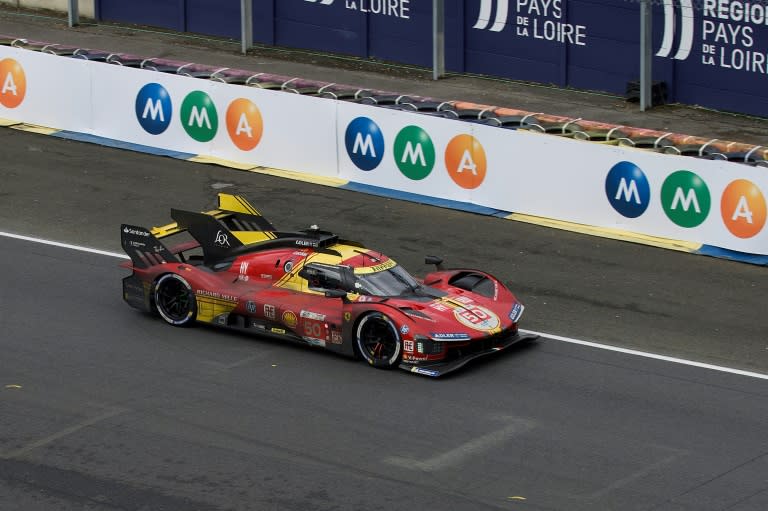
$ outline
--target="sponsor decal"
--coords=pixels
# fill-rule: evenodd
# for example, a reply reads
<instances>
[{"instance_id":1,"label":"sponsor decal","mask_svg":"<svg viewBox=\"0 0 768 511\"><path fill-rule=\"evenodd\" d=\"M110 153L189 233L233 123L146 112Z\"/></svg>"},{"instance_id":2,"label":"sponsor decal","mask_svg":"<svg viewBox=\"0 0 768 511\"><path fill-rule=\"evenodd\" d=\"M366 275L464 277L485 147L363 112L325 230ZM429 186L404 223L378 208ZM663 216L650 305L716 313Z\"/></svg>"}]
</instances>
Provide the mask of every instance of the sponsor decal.
<instances>
[{"instance_id":1,"label":"sponsor decal","mask_svg":"<svg viewBox=\"0 0 768 511\"><path fill-rule=\"evenodd\" d=\"M242 151L252 151L259 143L263 133L263 120L260 112L257 106L251 100L244 98L239 98L232 101L229 105L226 112L226 125L229 136L235 146Z\"/></svg>"},{"instance_id":2,"label":"sponsor decal","mask_svg":"<svg viewBox=\"0 0 768 511\"><path fill-rule=\"evenodd\" d=\"M670 0L663 0L664 27L662 41L656 56L678 60L687 60L695 48L700 47L700 63L718 68L760 74L768 74L768 46L759 34L768 24L768 6L765 2L733 0L706 0L695 9L692 0L681 0L677 2ZM700 35L696 36L696 27L701 27ZM678 49L673 53L675 42ZM700 23L697 17L701 17Z\"/></svg>"},{"instance_id":3,"label":"sponsor decal","mask_svg":"<svg viewBox=\"0 0 768 511\"><path fill-rule=\"evenodd\" d=\"M135 115L142 129L152 135L159 135L166 131L172 120L173 107L170 95L165 87L157 83L148 83L141 88L137 94L135 102Z\"/></svg>"},{"instance_id":4,"label":"sponsor decal","mask_svg":"<svg viewBox=\"0 0 768 511\"><path fill-rule=\"evenodd\" d=\"M290 328L295 328L298 322L297 316L291 311L289 310L282 313L282 320L284 324Z\"/></svg>"},{"instance_id":5,"label":"sponsor decal","mask_svg":"<svg viewBox=\"0 0 768 511\"><path fill-rule=\"evenodd\" d=\"M334 331L331 332L331 342L334 344L342 344L343 340L342 335L340 332L334 330Z\"/></svg>"},{"instance_id":6,"label":"sponsor decal","mask_svg":"<svg viewBox=\"0 0 768 511\"><path fill-rule=\"evenodd\" d=\"M284 329L272 327L271 329L270 327L270 332L278 334L285 334L286 332L286 330Z\"/></svg>"},{"instance_id":7,"label":"sponsor decal","mask_svg":"<svg viewBox=\"0 0 768 511\"><path fill-rule=\"evenodd\" d=\"M429 307L440 312L445 312L449 310L449 309L446 305L439 301L436 301L429 304Z\"/></svg>"},{"instance_id":8,"label":"sponsor decal","mask_svg":"<svg viewBox=\"0 0 768 511\"><path fill-rule=\"evenodd\" d=\"M374 169L379 165L383 158L385 145L383 133L378 125L372 119L365 117L358 117L350 122L346 129L345 136L345 145L348 156L354 165L361 170L366 171L370 171Z\"/></svg>"},{"instance_id":9,"label":"sponsor decal","mask_svg":"<svg viewBox=\"0 0 768 511\"><path fill-rule=\"evenodd\" d=\"M247 301L246 305L246 309L249 313L254 314L256 311L256 306L255 302L251 301Z\"/></svg>"},{"instance_id":10,"label":"sponsor decal","mask_svg":"<svg viewBox=\"0 0 768 511\"><path fill-rule=\"evenodd\" d=\"M721 212L723 221L727 229L736 237L745 239L753 237L761 232L766 222L766 200L757 185L746 179L739 179L731 182L725 189L721 198Z\"/></svg>"},{"instance_id":11,"label":"sponsor decal","mask_svg":"<svg viewBox=\"0 0 768 511\"><path fill-rule=\"evenodd\" d=\"M226 248L230 247L230 244L228 240L228 234L220 230L218 230L214 240L214 245Z\"/></svg>"},{"instance_id":12,"label":"sponsor decal","mask_svg":"<svg viewBox=\"0 0 768 511\"><path fill-rule=\"evenodd\" d=\"M308 252L300 251L294 251L293 254L294 255L301 257L306 257L308 254Z\"/></svg>"},{"instance_id":13,"label":"sponsor decal","mask_svg":"<svg viewBox=\"0 0 768 511\"><path fill-rule=\"evenodd\" d=\"M445 150L445 165L451 179L460 187L466 189L477 189L483 182L486 175L487 163L485 150L478 140L470 134L460 134L450 140Z\"/></svg>"},{"instance_id":14,"label":"sponsor decal","mask_svg":"<svg viewBox=\"0 0 768 511\"><path fill-rule=\"evenodd\" d=\"M318 242L316 241L299 239L295 241L295 244L299 246L316 247L318 246Z\"/></svg>"},{"instance_id":15,"label":"sponsor decal","mask_svg":"<svg viewBox=\"0 0 768 511\"><path fill-rule=\"evenodd\" d=\"M434 333L430 333L430 337L434 340L441 341L447 340L452 341L471 340L471 336L465 333L445 333L441 332L437 333L433 332Z\"/></svg>"},{"instance_id":16,"label":"sponsor decal","mask_svg":"<svg viewBox=\"0 0 768 511\"><path fill-rule=\"evenodd\" d=\"M708 187L698 175L690 171L680 170L669 175L665 180L661 189L661 203L665 213L672 222L681 227L690 228L700 225L708 216L711 204L711 199Z\"/></svg>"},{"instance_id":17,"label":"sponsor decal","mask_svg":"<svg viewBox=\"0 0 768 511\"><path fill-rule=\"evenodd\" d=\"M433 169L436 158L436 154L433 142L425 130L417 126L412 125L401 129L394 140L393 155L396 165L403 175L412 180L421 180L427 177Z\"/></svg>"},{"instance_id":18,"label":"sponsor decal","mask_svg":"<svg viewBox=\"0 0 768 511\"><path fill-rule=\"evenodd\" d=\"M15 60L11 58L0 60L0 82L2 86L0 89L0 105L7 108L17 108L24 100L27 88L26 81L26 75L22 66Z\"/></svg>"},{"instance_id":19,"label":"sponsor decal","mask_svg":"<svg viewBox=\"0 0 768 511\"><path fill-rule=\"evenodd\" d=\"M627 218L637 218L645 212L650 202L650 184L645 174L636 164L626 161L621 161L613 166L606 176L605 185L605 192L608 200L615 211Z\"/></svg>"},{"instance_id":20,"label":"sponsor decal","mask_svg":"<svg viewBox=\"0 0 768 511\"><path fill-rule=\"evenodd\" d=\"M677 226L688 229L693 229L705 223L712 211L713 194L703 179L695 173L687 170L676 170L665 178L659 192L660 204L667 218ZM762 231L766 222L766 201L764 193L756 184L746 179L734 179L720 193L720 209L722 224L735 237L744 239L754 237ZM637 218L643 215L650 205L652 192L648 178L641 168L632 162L622 161L613 166L606 176L605 189L606 196L613 209L623 216L629 218Z\"/></svg>"},{"instance_id":21,"label":"sponsor decal","mask_svg":"<svg viewBox=\"0 0 768 511\"><path fill-rule=\"evenodd\" d=\"M146 237L150 236L150 232L146 231L147 230L142 230L126 227L123 230L124 233L134 235L142 236Z\"/></svg>"},{"instance_id":22,"label":"sponsor decal","mask_svg":"<svg viewBox=\"0 0 768 511\"><path fill-rule=\"evenodd\" d=\"M239 300L237 296L227 294L223 294L218 292L207 290L201 289L196 290L196 295L219 299L232 302L236 302Z\"/></svg>"},{"instance_id":23,"label":"sponsor decal","mask_svg":"<svg viewBox=\"0 0 768 511\"><path fill-rule=\"evenodd\" d=\"M563 44L586 46L586 26L568 23L564 21L564 12L566 8L566 0L516 0L516 15L514 19L516 36ZM480 0L480 8L473 29L500 32L506 27L509 16L509 0Z\"/></svg>"},{"instance_id":24,"label":"sponsor decal","mask_svg":"<svg viewBox=\"0 0 768 511\"><path fill-rule=\"evenodd\" d=\"M425 375L429 376L436 377L440 375L439 371L424 368L420 367L411 367L411 372Z\"/></svg>"},{"instance_id":25,"label":"sponsor decal","mask_svg":"<svg viewBox=\"0 0 768 511\"><path fill-rule=\"evenodd\" d=\"M314 320L319 321L324 321L326 317L324 314L317 313L309 311L303 310L300 313L300 317Z\"/></svg>"},{"instance_id":26,"label":"sponsor decal","mask_svg":"<svg viewBox=\"0 0 768 511\"><path fill-rule=\"evenodd\" d=\"M313 346L325 347L326 346L326 342L325 340L313 338L305 337L305 341L309 344Z\"/></svg>"},{"instance_id":27,"label":"sponsor decal","mask_svg":"<svg viewBox=\"0 0 768 511\"><path fill-rule=\"evenodd\" d=\"M521 317L524 311L524 307L521 303L517 302L513 307L509 315L510 320L514 323L517 323Z\"/></svg>"},{"instance_id":28,"label":"sponsor decal","mask_svg":"<svg viewBox=\"0 0 768 511\"><path fill-rule=\"evenodd\" d=\"M476 330L483 331L490 331L499 327L500 321L496 314L484 307L476 305L469 305L464 307L457 307L454 311L454 317L463 325Z\"/></svg>"},{"instance_id":29,"label":"sponsor decal","mask_svg":"<svg viewBox=\"0 0 768 511\"><path fill-rule=\"evenodd\" d=\"M366 14L371 14L391 17L405 19L410 19L410 0L344 0L344 9L355 11ZM328 6L334 4L335 0L304 0L307 2Z\"/></svg>"},{"instance_id":30,"label":"sponsor decal","mask_svg":"<svg viewBox=\"0 0 768 511\"><path fill-rule=\"evenodd\" d=\"M464 304L472 304L473 302L472 298L464 296L456 296L451 299L455 301Z\"/></svg>"},{"instance_id":31,"label":"sponsor decal","mask_svg":"<svg viewBox=\"0 0 768 511\"><path fill-rule=\"evenodd\" d=\"M180 118L183 127L187 134L193 139L199 142L210 142L215 136L218 129L218 114L215 106L212 100L208 94L202 91L197 90L187 94L182 103L180 110Z\"/></svg>"},{"instance_id":32,"label":"sponsor decal","mask_svg":"<svg viewBox=\"0 0 768 511\"><path fill-rule=\"evenodd\" d=\"M262 273L261 275L260 273L260 278L266 280L272 280L272 278L273 278L271 274L266 274Z\"/></svg>"},{"instance_id":33,"label":"sponsor decal","mask_svg":"<svg viewBox=\"0 0 768 511\"><path fill-rule=\"evenodd\" d=\"M274 305L265 304L263 308L265 318L272 320L276 320L276 309Z\"/></svg>"},{"instance_id":34,"label":"sponsor decal","mask_svg":"<svg viewBox=\"0 0 768 511\"><path fill-rule=\"evenodd\" d=\"M409 333L410 330L408 326L409 325L402 325L400 329L401 334L405 335Z\"/></svg>"},{"instance_id":35,"label":"sponsor decal","mask_svg":"<svg viewBox=\"0 0 768 511\"><path fill-rule=\"evenodd\" d=\"M139 242L131 240L129 243L130 246L137 248L141 248L146 246L146 244L142 242Z\"/></svg>"},{"instance_id":36,"label":"sponsor decal","mask_svg":"<svg viewBox=\"0 0 768 511\"><path fill-rule=\"evenodd\" d=\"M414 350L414 341L410 340L405 340L403 343L404 351L407 352L413 352Z\"/></svg>"}]
</instances>

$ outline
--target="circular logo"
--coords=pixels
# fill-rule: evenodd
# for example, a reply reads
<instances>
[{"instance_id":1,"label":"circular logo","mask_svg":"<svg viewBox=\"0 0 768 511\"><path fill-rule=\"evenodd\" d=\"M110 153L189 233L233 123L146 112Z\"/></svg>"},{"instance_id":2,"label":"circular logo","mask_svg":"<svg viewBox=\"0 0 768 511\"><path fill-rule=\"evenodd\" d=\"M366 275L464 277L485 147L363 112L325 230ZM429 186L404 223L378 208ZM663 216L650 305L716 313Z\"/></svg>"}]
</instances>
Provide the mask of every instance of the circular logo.
<instances>
[{"instance_id":1,"label":"circular logo","mask_svg":"<svg viewBox=\"0 0 768 511\"><path fill-rule=\"evenodd\" d=\"M282 320L284 324L290 328L295 328L297 324L297 317L294 312L290 311L285 311L282 315Z\"/></svg>"},{"instance_id":2,"label":"circular logo","mask_svg":"<svg viewBox=\"0 0 768 511\"><path fill-rule=\"evenodd\" d=\"M621 215L628 218L637 218L645 212L650 202L650 187L647 177L637 165L627 161L621 161L612 167L605 180L605 193L612 207Z\"/></svg>"},{"instance_id":3,"label":"circular logo","mask_svg":"<svg viewBox=\"0 0 768 511\"><path fill-rule=\"evenodd\" d=\"M721 215L726 228L735 236L741 238L751 238L762 230L766 221L766 200L758 187L750 181L745 179L740 179L731 182L725 189L721 198Z\"/></svg>"},{"instance_id":4,"label":"circular logo","mask_svg":"<svg viewBox=\"0 0 768 511\"><path fill-rule=\"evenodd\" d=\"M163 133L168 127L171 121L172 115L172 102L168 91L161 85L157 83L150 83L143 86L138 92L135 103L135 111L138 121L143 129L154 136Z\"/></svg>"},{"instance_id":5,"label":"circular logo","mask_svg":"<svg viewBox=\"0 0 768 511\"><path fill-rule=\"evenodd\" d=\"M180 113L180 118L184 129L190 137L199 142L207 142L213 139L216 134L218 127L218 117L215 105L207 93L198 90L190 93L185 97L182 103Z\"/></svg>"},{"instance_id":6,"label":"circular logo","mask_svg":"<svg viewBox=\"0 0 768 511\"><path fill-rule=\"evenodd\" d=\"M670 220L679 226L689 228L698 226L706 219L710 211L711 201L709 189L703 180L696 174L690 171L680 170L669 175L665 180L661 189L661 203L665 213Z\"/></svg>"},{"instance_id":7,"label":"circular logo","mask_svg":"<svg viewBox=\"0 0 768 511\"><path fill-rule=\"evenodd\" d=\"M345 134L345 144L348 156L355 166L364 171L369 171L375 169L380 163L384 154L384 137L378 125L372 120L366 117L358 117L351 122L347 127Z\"/></svg>"},{"instance_id":8,"label":"circular logo","mask_svg":"<svg viewBox=\"0 0 768 511\"><path fill-rule=\"evenodd\" d=\"M260 141L263 131L263 123L261 113L255 104L250 100L243 98L238 98L231 102L227 108L226 117L226 122L227 130L231 139L235 146L244 151L249 151L255 148Z\"/></svg>"},{"instance_id":9,"label":"circular logo","mask_svg":"<svg viewBox=\"0 0 768 511\"><path fill-rule=\"evenodd\" d=\"M500 324L498 316L494 313L486 308L476 305L468 305L454 309L454 315L457 320L464 325L470 328L481 331L489 331L498 328Z\"/></svg>"},{"instance_id":10,"label":"circular logo","mask_svg":"<svg viewBox=\"0 0 768 511\"><path fill-rule=\"evenodd\" d=\"M411 125L404 128L398 133L394 142L394 158L398 168L408 178L414 180L419 180L423 179L429 175L434 167L435 159L435 151L433 143L426 131L419 127Z\"/></svg>"},{"instance_id":11,"label":"circular logo","mask_svg":"<svg viewBox=\"0 0 768 511\"><path fill-rule=\"evenodd\" d=\"M445 165L451 179L459 186L466 189L474 189L481 185L485 178L487 166L486 154L483 147L476 138L467 134L462 134L456 136L449 141L445 151Z\"/></svg>"},{"instance_id":12,"label":"circular logo","mask_svg":"<svg viewBox=\"0 0 768 511\"><path fill-rule=\"evenodd\" d=\"M0 61L0 78L2 85L0 89L0 104L8 108L14 108L20 105L24 99L26 92L26 77L22 67L15 59L7 58Z\"/></svg>"}]
</instances>

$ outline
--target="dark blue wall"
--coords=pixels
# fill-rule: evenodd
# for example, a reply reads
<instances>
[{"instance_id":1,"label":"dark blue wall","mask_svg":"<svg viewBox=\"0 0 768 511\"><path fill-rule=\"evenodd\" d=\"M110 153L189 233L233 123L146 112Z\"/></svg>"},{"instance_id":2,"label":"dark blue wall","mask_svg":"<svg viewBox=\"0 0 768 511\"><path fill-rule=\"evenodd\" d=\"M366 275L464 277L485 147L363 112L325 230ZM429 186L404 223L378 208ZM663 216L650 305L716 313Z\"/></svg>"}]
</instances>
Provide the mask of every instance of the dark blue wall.
<instances>
[{"instance_id":1,"label":"dark blue wall","mask_svg":"<svg viewBox=\"0 0 768 511\"><path fill-rule=\"evenodd\" d=\"M624 94L627 82L639 79L639 4L635 1L605 0L446 0L446 64L448 71L474 73L619 94ZM321 0L254 0L254 41L264 44L307 49L430 67L432 56L431 40L432 2L427 0L333 0L324 5ZM670 54L653 58L653 79L667 81L670 100L768 117L768 23L720 18L718 13L699 10L688 12L676 3L673 12L674 38ZM97 0L97 18L235 38L240 38L240 0ZM653 52L660 50L666 18L662 5L653 5ZM684 58L676 52L687 43L680 37L687 22L692 28L691 52ZM733 69L744 55L759 61L748 69ZM730 33L738 26L739 37L722 36ZM703 45L711 45L711 53L703 53ZM768 16L768 7L758 15ZM488 17L480 16L486 6Z\"/></svg>"}]
</instances>

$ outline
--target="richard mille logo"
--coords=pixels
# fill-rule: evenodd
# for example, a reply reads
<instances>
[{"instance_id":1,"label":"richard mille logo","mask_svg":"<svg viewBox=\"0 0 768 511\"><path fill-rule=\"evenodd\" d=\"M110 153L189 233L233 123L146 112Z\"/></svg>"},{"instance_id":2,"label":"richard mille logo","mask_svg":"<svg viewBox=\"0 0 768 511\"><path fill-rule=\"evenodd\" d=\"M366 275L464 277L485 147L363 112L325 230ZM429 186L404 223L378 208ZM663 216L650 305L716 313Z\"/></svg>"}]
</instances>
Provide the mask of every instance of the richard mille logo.
<instances>
[{"instance_id":1,"label":"richard mille logo","mask_svg":"<svg viewBox=\"0 0 768 511\"><path fill-rule=\"evenodd\" d=\"M509 0L486 0L481 0L480 10L476 21L472 28L482 30L487 29L494 32L501 32L505 27L507 22L509 6ZM491 21L492 8L495 1L496 5L496 9L493 24L488 28Z\"/></svg>"},{"instance_id":2,"label":"richard mille logo","mask_svg":"<svg viewBox=\"0 0 768 511\"><path fill-rule=\"evenodd\" d=\"M663 0L664 12L664 27L662 43L660 48L656 54L659 57L669 57L672 51L673 45L675 38L676 26L679 21L680 27L680 34L677 50L673 58L677 60L684 60L688 58L692 48L694 32L694 12L691 0L679 0L680 20L677 19L675 7L673 0Z\"/></svg>"}]
</instances>

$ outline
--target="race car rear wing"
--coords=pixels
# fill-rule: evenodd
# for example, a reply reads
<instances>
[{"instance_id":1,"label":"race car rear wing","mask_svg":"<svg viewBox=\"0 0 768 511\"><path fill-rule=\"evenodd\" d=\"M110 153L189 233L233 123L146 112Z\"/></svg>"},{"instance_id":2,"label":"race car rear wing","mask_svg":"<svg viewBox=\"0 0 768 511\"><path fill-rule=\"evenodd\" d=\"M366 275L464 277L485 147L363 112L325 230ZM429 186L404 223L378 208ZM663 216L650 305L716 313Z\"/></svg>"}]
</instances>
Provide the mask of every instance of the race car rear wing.
<instances>
[{"instance_id":1,"label":"race car rear wing","mask_svg":"<svg viewBox=\"0 0 768 511\"><path fill-rule=\"evenodd\" d=\"M145 268L168 262L180 262L180 258L159 240L188 231L201 245L206 262L218 260L228 256L231 249L243 245L230 231L274 231L274 227L243 197L224 193L218 193L218 209L201 213L172 210L173 223L149 229L139 226L125 224L121 225L121 240L123 249L131 259L134 267Z\"/></svg>"},{"instance_id":2,"label":"race car rear wing","mask_svg":"<svg viewBox=\"0 0 768 511\"><path fill-rule=\"evenodd\" d=\"M149 230L143 227L124 224L121 225L121 242L124 250L130 258L134 267L143 268L148 268L152 266L169 262L179 262L178 257L169 251L167 247L156 238Z\"/></svg>"}]
</instances>

